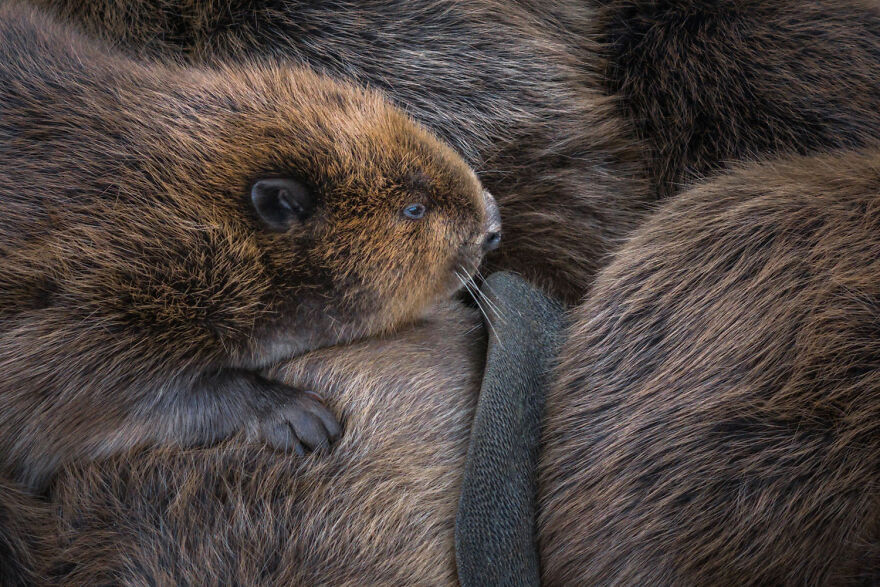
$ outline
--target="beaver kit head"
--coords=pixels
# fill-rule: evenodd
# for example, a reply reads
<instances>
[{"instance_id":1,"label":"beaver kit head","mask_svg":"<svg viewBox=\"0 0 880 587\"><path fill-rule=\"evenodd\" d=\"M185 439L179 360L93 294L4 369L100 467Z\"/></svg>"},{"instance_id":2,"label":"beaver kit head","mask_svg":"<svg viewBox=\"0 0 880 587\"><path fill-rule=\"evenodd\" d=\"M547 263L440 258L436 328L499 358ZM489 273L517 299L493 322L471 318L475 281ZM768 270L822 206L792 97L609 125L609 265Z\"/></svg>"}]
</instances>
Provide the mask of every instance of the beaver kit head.
<instances>
[{"instance_id":1,"label":"beaver kit head","mask_svg":"<svg viewBox=\"0 0 880 587\"><path fill-rule=\"evenodd\" d=\"M147 439L205 442L252 424L288 402L293 392L269 383L251 370L306 350L384 331L417 317L434 302L456 290L499 239L498 210L469 167L450 149L374 93L338 83L307 70L252 63L224 69L197 69L141 63L120 56L14 3L0 9L0 193L6 211L0 225L0 433L3 458L18 478L34 483L70 454L102 455ZM273 445L288 446L286 429Z\"/></svg>"},{"instance_id":2,"label":"beaver kit head","mask_svg":"<svg viewBox=\"0 0 880 587\"><path fill-rule=\"evenodd\" d=\"M301 310L314 321L313 309L365 333L383 330L417 314L434 301L455 291L475 271L483 253L498 244L500 226L492 197L482 190L475 175L453 152L376 96L320 80L304 72L257 91L273 115L257 116L251 111L233 138L209 139L217 148L219 170L212 167L203 181L187 177L179 193L191 193L190 181L204 188L200 204L215 207L219 195L230 207L243 243L252 241L262 253L262 261L275 280L268 294L284 312Z\"/></svg>"},{"instance_id":3,"label":"beaver kit head","mask_svg":"<svg viewBox=\"0 0 880 587\"><path fill-rule=\"evenodd\" d=\"M328 342L384 330L416 315L440 297L449 295L475 270L483 253L495 244L500 233L494 202L459 156L374 94L328 81L306 71L284 72L252 68L206 79L183 99L196 101L191 119L145 130L162 150L141 149L140 177L157 185L134 187L140 194L173 203L193 231L222 227L223 238L236 247L248 275L257 267L266 279L259 286L263 307L270 312L263 327L277 328L279 318L293 329L309 324L309 347L315 343L314 323L330 317ZM153 173L142 174L148 165Z\"/></svg>"},{"instance_id":4,"label":"beaver kit head","mask_svg":"<svg viewBox=\"0 0 880 587\"><path fill-rule=\"evenodd\" d=\"M593 3L576 0L553 2L521 2L434 0L347 2L329 3L299 0L30 0L133 55L195 63L246 62L257 56L309 66L333 76L378 88L394 103L455 148L478 173L485 185L498 199L507 232L502 250L488 257L488 267L513 271L573 304L580 300L607 256L638 223L651 199L644 176L643 148L617 110L617 101L604 91L605 74L599 69Z\"/></svg>"}]
</instances>

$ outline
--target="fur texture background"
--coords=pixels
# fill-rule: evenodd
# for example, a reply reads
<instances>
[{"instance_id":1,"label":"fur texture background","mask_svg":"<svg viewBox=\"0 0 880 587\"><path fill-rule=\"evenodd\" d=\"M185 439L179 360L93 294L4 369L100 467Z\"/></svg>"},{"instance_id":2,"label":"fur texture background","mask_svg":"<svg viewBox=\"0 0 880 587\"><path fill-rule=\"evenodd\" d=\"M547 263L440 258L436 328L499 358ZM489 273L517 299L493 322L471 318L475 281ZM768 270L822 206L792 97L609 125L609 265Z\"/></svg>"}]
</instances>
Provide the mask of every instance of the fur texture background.
<instances>
[{"instance_id":1,"label":"fur texture background","mask_svg":"<svg viewBox=\"0 0 880 587\"><path fill-rule=\"evenodd\" d=\"M608 92L619 97L621 115L633 124L646 147L653 188L661 197L679 192L682 187L731 162L785 153L812 153L877 144L880 126L880 4L871 0L594 0L595 15L589 31L600 48L597 73Z\"/></svg>"},{"instance_id":2,"label":"fur texture background","mask_svg":"<svg viewBox=\"0 0 880 587\"><path fill-rule=\"evenodd\" d=\"M54 552L54 546L50 541L56 520L48 505L27 492L15 483L0 479L0 584L10 587L15 587L38 584L43 580L42 569L46 559Z\"/></svg>"}]
</instances>

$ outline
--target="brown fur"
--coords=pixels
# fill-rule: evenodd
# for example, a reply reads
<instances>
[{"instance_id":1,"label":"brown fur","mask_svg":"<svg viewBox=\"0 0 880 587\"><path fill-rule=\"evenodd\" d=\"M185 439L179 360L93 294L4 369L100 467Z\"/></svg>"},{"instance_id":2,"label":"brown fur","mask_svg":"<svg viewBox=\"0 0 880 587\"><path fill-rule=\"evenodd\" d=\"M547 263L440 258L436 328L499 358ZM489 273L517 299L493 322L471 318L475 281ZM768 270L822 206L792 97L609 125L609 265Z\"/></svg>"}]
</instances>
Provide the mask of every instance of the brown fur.
<instances>
[{"instance_id":1,"label":"brown fur","mask_svg":"<svg viewBox=\"0 0 880 587\"><path fill-rule=\"evenodd\" d=\"M579 321L564 354L560 381L549 396L542 481L540 545L548 584L831 584L869 582L878 572L880 534L878 492L878 309L880 155L818 157L745 168L672 200L637 234L600 278L592 298L578 311ZM90 584L104 580L138 585L149 579L256 583L453 584L451 526L482 358L465 335L468 320L427 324L395 341L373 341L324 351L296 360L290 384L331 388L330 406L346 412L348 436L329 458L300 465L288 456L229 446L198 451L130 454L96 465L73 468L58 481L54 498L64 514L63 549L53 568L59 583Z\"/></svg>"},{"instance_id":2,"label":"brown fur","mask_svg":"<svg viewBox=\"0 0 880 587\"><path fill-rule=\"evenodd\" d=\"M416 327L391 337L313 352L287 363L276 374L291 385L327 389L327 403L346 418L346 434L330 455L304 461L237 442L204 449L129 453L103 462L71 468L59 476L53 498L61 514L60 550L54 559L52 577L60 585L292 585L440 585L454 583L453 523L485 345L476 315L460 305L450 304Z\"/></svg>"},{"instance_id":3,"label":"brown fur","mask_svg":"<svg viewBox=\"0 0 880 587\"><path fill-rule=\"evenodd\" d=\"M599 58L593 61L607 91L619 97L620 114L634 125L648 149L650 175L655 190L662 196L679 192L683 186L733 161L784 153L806 154L878 143L880 131L880 5L874 0L591 0L596 12L585 33L597 41Z\"/></svg>"},{"instance_id":4,"label":"brown fur","mask_svg":"<svg viewBox=\"0 0 880 587\"><path fill-rule=\"evenodd\" d=\"M256 374L256 369L306 350L389 330L418 317L426 308L462 285L455 275L474 272L489 219L487 201L473 172L449 149L375 94L330 81L307 71L256 65L209 70L143 65L115 55L26 8L6 4L0 11L0 144L3 153L0 192L4 207L0 233L0 464L11 477L37 487L66 459L100 456L145 442L198 443L214 441L247 426L263 436L277 425L320 427L318 402ZM266 231L250 204L249 185L258 178L291 175L310 187L318 201L312 216L282 232ZM413 200L428 205L428 214L418 223L402 217L401 210Z\"/></svg>"},{"instance_id":5,"label":"brown fur","mask_svg":"<svg viewBox=\"0 0 880 587\"><path fill-rule=\"evenodd\" d=\"M502 248L488 259L492 268L510 268L572 303L579 301L604 259L641 216L648 191L642 175L641 152L615 114L613 101L601 95L578 51L586 40L561 34L570 19L589 20L592 12L572 1L547 1L536 7L503 0L464 2L453 0L385 0L314 2L295 0L37 0L93 33L116 42L140 55L205 62L269 57L299 64L381 90L398 105L457 149L499 201L506 236Z\"/></svg>"},{"instance_id":6,"label":"brown fur","mask_svg":"<svg viewBox=\"0 0 880 587\"><path fill-rule=\"evenodd\" d=\"M634 178L640 172L620 118L632 120L649 148L650 181L661 196L676 192L681 184L735 159L784 150L811 151L872 141L876 135L874 18L855 3L788 2L730 3L718 15L698 2L596 2L601 19L590 20L590 10L569 13L563 5L532 2L532 15L509 5L431 2L402 4L386 2L324 4L284 2L172 2L151 3L110 0L103 2L68 2L67 8L84 8L91 13L67 14L100 33L151 55L177 55L200 61L216 56L284 54L322 70L378 87L461 150L501 200L509 236L515 231L516 246L506 243L507 257L501 261L573 299L587 286L602 254L630 227L647 190ZM819 503L799 488L786 499L769 502L761 520L780 515L777 526L747 545L737 541L717 558L697 558L719 544L699 541L709 535L682 522L653 544L695 553L680 572L738 581L742 576L839 578L858 546L834 542L834 531L846 534L846 512L834 509L848 497L834 494L827 510L796 507ZM616 577L671 577L667 559L641 559L637 549L628 551L646 519L634 515L634 521L618 539L586 544L608 574L596 576L606 583ZM651 327L664 334L663 310L658 304L644 317L634 312L620 338L595 346L596 364L635 370L652 366L653 356L638 346L652 344ZM708 281L720 266L705 254L694 267L677 267L681 275L662 274L655 291L628 274L609 274L600 288L602 295L644 286L639 295L682 295L681 280ZM420 558L404 547L398 555L371 564L404 569L410 582L437 568L435 557ZM560 557L580 558L583 546L575 538L545 543L551 579L564 576L580 563L561 571ZM576 496L581 473L587 483L604 470L600 466L580 472L565 471L553 492ZM741 226L744 241L721 239L714 253L742 250L761 252L763 245ZM571 443L591 443L596 430L581 419L565 423ZM407 544L421 533L396 534L385 525L381 535L372 532L383 513L365 524L376 540ZM666 231L675 232L679 216L686 215L694 229L700 226L699 210L713 212L710 202L697 211L679 210L675 219L665 215ZM695 367L718 373L733 360L722 352L702 359ZM726 332L716 326L712 334L676 339L684 354L689 344L709 344ZM119 523L116 501L105 502L88 515ZM248 530L249 541L235 542L222 560L229 562L259 540ZM422 427L436 431L456 420L423 414ZM164 546L172 550L206 537L191 534L186 517L178 534L191 540ZM728 333L748 341L764 336L763 325ZM335 563L346 556L362 562L359 543L344 554L321 552ZM124 494L128 515L134 507L149 509L151 501ZM344 518L361 512L361 500L337 505ZM654 463L635 460L630 471L652 476ZM647 434L644 445L623 447L623 456L650 450L652 437ZM621 117L600 94L620 92ZM853 464L852 479L877 462L869 457ZM679 303L669 313L682 321L697 320ZM671 235L665 249L684 256L691 240L678 247ZM775 551L767 543L778 535L794 540ZM798 551L813 544L833 547L816 555ZM201 465L183 464L171 477L185 479L187 466L199 471ZM611 472L601 481L611 494L618 488ZM732 524L726 537L742 538L743 524ZM824 530L811 533L806 521L810 513ZM796 467L776 461L782 479ZM674 427L674 418L659 416L657 427ZM769 293L764 293L762 311L773 314ZM589 72L592 68L608 74L609 86ZM838 568L824 572L836 553L842 553ZM380 377L362 365L354 367L366 378ZM72 487L66 499L89 502ZM610 457L609 465L627 473L626 464ZM851 364L842 358L838 364L820 365L831 371ZM733 288L731 306L737 306L744 293ZM619 557L623 551L634 555L629 568ZM578 395L588 401L593 390L577 387ZM439 523L447 511L442 508L428 521ZM694 378L694 394L709 386ZM723 431L726 439L738 447L734 432ZM663 258L641 259L648 269ZM441 390L428 386L419 390L427 396ZM252 528L261 516L250 516L245 528ZM260 503L267 489L255 492L254 503ZM400 494L417 498L410 484ZM777 311L790 313L792 305L785 302ZM278 519L271 507L264 521ZM408 465L393 470L401 475L411 470ZM867 560L877 560L867 542ZM721 320L720 309L705 320ZM597 293L591 308L604 304ZM583 31L599 40L598 50ZM235 494L249 504L246 490ZM612 498L610 515L620 512ZM320 525L321 517L301 519ZM708 310L695 301L692 311ZM88 533L77 537L89 546ZM599 526L587 523L585 533ZM590 88L580 95L580 83ZM723 575L743 569L743 575ZM702 21L688 19L698 12ZM791 571L797 561L804 569Z\"/></svg>"},{"instance_id":7,"label":"brown fur","mask_svg":"<svg viewBox=\"0 0 880 587\"><path fill-rule=\"evenodd\" d=\"M52 533L57 522L47 503L26 492L16 484L0 478L0 585L7 587L16 587L43 583L42 568L54 550L53 544L49 541L55 538Z\"/></svg>"},{"instance_id":8,"label":"brown fur","mask_svg":"<svg viewBox=\"0 0 880 587\"><path fill-rule=\"evenodd\" d=\"M590 298L576 313L576 321L562 354L558 382L548 396L541 487L540 543L546 584L697 585L838 585L875 583L880 575L880 152L786 160L743 168L673 199L639 230L600 277Z\"/></svg>"}]
</instances>

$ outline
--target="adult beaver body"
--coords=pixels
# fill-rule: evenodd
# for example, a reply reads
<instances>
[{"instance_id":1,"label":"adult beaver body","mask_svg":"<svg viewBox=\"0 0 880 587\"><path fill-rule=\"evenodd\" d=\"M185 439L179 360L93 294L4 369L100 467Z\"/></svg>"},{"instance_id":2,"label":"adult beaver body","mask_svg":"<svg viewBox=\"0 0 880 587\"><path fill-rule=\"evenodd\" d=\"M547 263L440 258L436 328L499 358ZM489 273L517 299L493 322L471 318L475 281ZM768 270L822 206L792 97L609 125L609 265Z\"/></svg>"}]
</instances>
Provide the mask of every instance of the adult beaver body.
<instances>
[{"instance_id":1,"label":"adult beaver body","mask_svg":"<svg viewBox=\"0 0 880 587\"><path fill-rule=\"evenodd\" d=\"M23 7L8 3L0 9L0 193L4 207L0 235L0 465L12 478L39 487L63 460L104 455L145 442L204 444L246 428L278 448L323 447L338 431L331 415L315 399L258 375L257 369L310 349L389 330L416 318L430 305L461 287L498 235L492 201L465 163L449 149L376 95L336 83L307 71L257 66L212 71L137 64Z\"/></svg>"},{"instance_id":2,"label":"adult beaver body","mask_svg":"<svg viewBox=\"0 0 880 587\"><path fill-rule=\"evenodd\" d=\"M590 298L578 311L558 367L559 379L548 398L540 503L540 539L544 579L549 584L655 584L828 585L873 584L880 578L880 242L880 154L875 152L794 159L746 167L674 198L642 227L598 278Z\"/></svg>"}]
</instances>

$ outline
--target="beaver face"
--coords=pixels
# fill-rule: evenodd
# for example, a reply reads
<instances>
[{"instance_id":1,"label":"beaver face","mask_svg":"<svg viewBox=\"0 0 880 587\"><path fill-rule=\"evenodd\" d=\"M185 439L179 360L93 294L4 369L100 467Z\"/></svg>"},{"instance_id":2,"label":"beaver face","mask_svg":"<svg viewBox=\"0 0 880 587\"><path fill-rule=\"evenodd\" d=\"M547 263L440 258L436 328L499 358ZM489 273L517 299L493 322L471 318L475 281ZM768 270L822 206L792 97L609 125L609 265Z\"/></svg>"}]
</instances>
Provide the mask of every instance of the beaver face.
<instances>
[{"instance_id":1,"label":"beaver face","mask_svg":"<svg viewBox=\"0 0 880 587\"><path fill-rule=\"evenodd\" d=\"M172 72L174 87L163 80L146 101L134 92L130 101L114 106L113 117L100 122L112 131L71 145L71 155L82 159L82 148L122 154L116 158L92 157L100 169L77 183L92 186L82 193L82 225L107 224L106 235L124 226L118 247L99 256L109 272L125 274L125 283L159 283L155 267L162 267L173 287L151 285L143 314L171 307L222 334L224 349L251 346L256 330L301 330L302 348L319 340L328 345L344 338L380 333L421 315L434 302L453 293L473 274L486 251L498 245L500 225L497 207L466 163L452 150L375 92L342 84L307 70L252 65L193 75L193 71ZM132 241L147 252L138 264L131 263ZM175 302L153 303L153 294L173 292ZM94 215L99 199L113 202Z\"/></svg>"},{"instance_id":2,"label":"beaver face","mask_svg":"<svg viewBox=\"0 0 880 587\"><path fill-rule=\"evenodd\" d=\"M481 187L473 172L447 147L404 118L395 116L395 127L382 126L365 135L347 152L337 151L335 164L316 170L259 179L250 186L250 199L256 215L267 229L290 241L290 249L298 251L323 273L323 281L349 311L391 325L420 313L431 303L458 290L475 272L484 254L500 244L500 216L493 197Z\"/></svg>"},{"instance_id":3,"label":"beaver face","mask_svg":"<svg viewBox=\"0 0 880 587\"><path fill-rule=\"evenodd\" d=\"M500 244L500 218L495 202L459 155L376 94L326 80L313 74L295 73L290 76L250 79L247 86L258 89L262 99L255 105L238 96L233 112L242 116L224 121L224 136L198 142L202 160L207 144L217 149L211 169L214 194L238 189L237 200L246 231L263 251L277 290L293 302L314 296L339 321L359 323L364 332L382 331L415 317L440 298L448 297L473 275L484 254Z\"/></svg>"}]
</instances>

